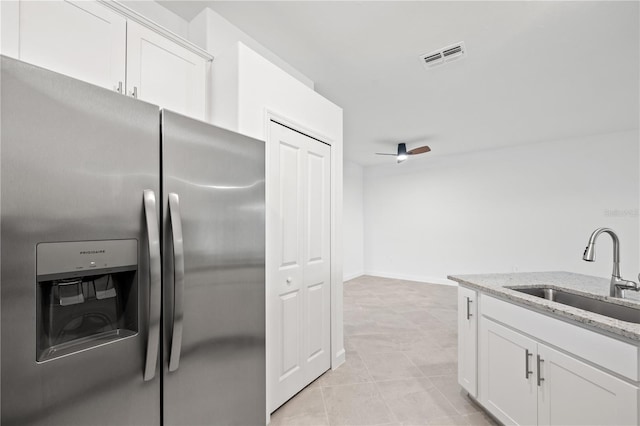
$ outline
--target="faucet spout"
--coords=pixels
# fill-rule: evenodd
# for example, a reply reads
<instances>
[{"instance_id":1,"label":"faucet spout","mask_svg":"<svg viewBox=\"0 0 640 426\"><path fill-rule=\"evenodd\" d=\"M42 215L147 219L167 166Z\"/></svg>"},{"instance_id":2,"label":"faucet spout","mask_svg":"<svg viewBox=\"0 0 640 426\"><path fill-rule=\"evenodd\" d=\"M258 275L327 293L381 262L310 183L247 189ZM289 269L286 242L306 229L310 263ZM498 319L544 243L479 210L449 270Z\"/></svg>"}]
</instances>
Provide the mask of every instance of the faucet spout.
<instances>
[{"instance_id":1,"label":"faucet spout","mask_svg":"<svg viewBox=\"0 0 640 426\"><path fill-rule=\"evenodd\" d=\"M595 261L595 244L597 239L602 233L606 233L610 235L613 241L613 267L610 285L610 297L624 297L624 290L640 291L640 286L635 282L622 279L620 275L620 268L619 264L620 260L620 246L619 239L615 232L609 228L597 228L591 235L583 255L583 260L590 262Z\"/></svg>"},{"instance_id":2,"label":"faucet spout","mask_svg":"<svg viewBox=\"0 0 640 426\"><path fill-rule=\"evenodd\" d=\"M595 244L597 239L602 233L606 233L610 235L613 241L613 267L612 276L620 278L620 271L619 267L620 257L620 245L618 236L612 229L603 227L595 230L590 236L587 247L585 249L583 256L583 260L591 262L595 261Z\"/></svg>"}]
</instances>

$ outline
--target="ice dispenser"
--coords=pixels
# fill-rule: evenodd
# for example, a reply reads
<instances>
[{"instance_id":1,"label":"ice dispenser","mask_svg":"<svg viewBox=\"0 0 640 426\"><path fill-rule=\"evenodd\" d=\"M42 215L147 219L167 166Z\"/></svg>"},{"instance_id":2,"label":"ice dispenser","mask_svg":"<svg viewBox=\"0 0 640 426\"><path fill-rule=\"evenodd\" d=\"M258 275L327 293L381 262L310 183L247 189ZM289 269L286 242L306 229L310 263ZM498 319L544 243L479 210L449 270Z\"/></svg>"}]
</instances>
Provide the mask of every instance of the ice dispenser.
<instances>
[{"instance_id":1,"label":"ice dispenser","mask_svg":"<svg viewBox=\"0 0 640 426\"><path fill-rule=\"evenodd\" d=\"M138 330L137 296L138 292L137 260L138 256L137 240L105 240L94 241L39 243L36 250L37 276L37 361L42 362L135 335Z\"/></svg>"}]
</instances>

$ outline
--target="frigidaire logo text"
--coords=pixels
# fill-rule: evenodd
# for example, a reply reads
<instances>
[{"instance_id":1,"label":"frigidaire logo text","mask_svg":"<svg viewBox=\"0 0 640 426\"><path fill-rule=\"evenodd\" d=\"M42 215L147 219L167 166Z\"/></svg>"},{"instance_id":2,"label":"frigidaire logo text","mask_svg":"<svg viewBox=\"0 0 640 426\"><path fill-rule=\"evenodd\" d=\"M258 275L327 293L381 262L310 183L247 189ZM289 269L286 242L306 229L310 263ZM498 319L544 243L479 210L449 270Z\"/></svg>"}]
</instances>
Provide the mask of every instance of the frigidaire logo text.
<instances>
[{"instance_id":1,"label":"frigidaire logo text","mask_svg":"<svg viewBox=\"0 0 640 426\"><path fill-rule=\"evenodd\" d=\"M105 250L103 249L101 250L92 250L80 251L80 254L94 254L105 253Z\"/></svg>"}]
</instances>

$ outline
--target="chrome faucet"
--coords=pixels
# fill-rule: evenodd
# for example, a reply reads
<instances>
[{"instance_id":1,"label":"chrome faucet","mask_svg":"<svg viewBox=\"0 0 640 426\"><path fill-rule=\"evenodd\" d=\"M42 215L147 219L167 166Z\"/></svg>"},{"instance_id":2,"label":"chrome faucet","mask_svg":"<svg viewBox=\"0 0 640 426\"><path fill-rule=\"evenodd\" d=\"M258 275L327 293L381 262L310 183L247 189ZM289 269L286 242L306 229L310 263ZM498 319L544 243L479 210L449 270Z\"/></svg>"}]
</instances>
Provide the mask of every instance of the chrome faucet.
<instances>
[{"instance_id":1,"label":"chrome faucet","mask_svg":"<svg viewBox=\"0 0 640 426\"><path fill-rule=\"evenodd\" d=\"M605 233L609 234L613 241L613 268L610 287L610 296L615 297L624 298L624 290L629 290L640 291L640 286L635 282L622 279L620 275L619 261L620 257L619 239L615 232L609 228L597 228L591 235L583 255L583 260L590 262L595 261L595 244L596 240L600 234Z\"/></svg>"}]
</instances>

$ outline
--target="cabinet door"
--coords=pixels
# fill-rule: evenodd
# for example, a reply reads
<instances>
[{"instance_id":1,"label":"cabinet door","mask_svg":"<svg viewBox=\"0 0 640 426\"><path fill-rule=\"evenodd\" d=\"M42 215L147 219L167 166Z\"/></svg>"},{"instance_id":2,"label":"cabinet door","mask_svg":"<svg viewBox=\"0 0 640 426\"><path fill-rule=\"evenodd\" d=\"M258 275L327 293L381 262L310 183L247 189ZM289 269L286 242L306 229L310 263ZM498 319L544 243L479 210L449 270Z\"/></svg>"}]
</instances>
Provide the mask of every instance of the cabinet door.
<instances>
[{"instance_id":1,"label":"cabinet door","mask_svg":"<svg viewBox=\"0 0 640 426\"><path fill-rule=\"evenodd\" d=\"M480 351L479 362L480 384L479 401L495 416L505 424L531 425L537 423L537 393L535 361L536 357L536 342L516 332L486 318L482 317L480 321L480 334L479 345Z\"/></svg>"},{"instance_id":2,"label":"cabinet door","mask_svg":"<svg viewBox=\"0 0 640 426\"><path fill-rule=\"evenodd\" d=\"M141 99L187 116L203 120L205 116L206 88L206 73L207 61L200 56L155 32L135 22L129 21L127 25L127 94L136 96Z\"/></svg>"},{"instance_id":3,"label":"cabinet door","mask_svg":"<svg viewBox=\"0 0 640 426\"><path fill-rule=\"evenodd\" d=\"M18 55L21 60L109 89L117 89L120 84L124 85L125 73L126 19L94 1L56 1L19 1L19 20Z\"/></svg>"},{"instance_id":4,"label":"cabinet door","mask_svg":"<svg viewBox=\"0 0 640 426\"><path fill-rule=\"evenodd\" d=\"M477 310L477 292L463 287L458 287L458 380L460 385L473 397L477 397Z\"/></svg>"},{"instance_id":5,"label":"cabinet door","mask_svg":"<svg viewBox=\"0 0 640 426\"><path fill-rule=\"evenodd\" d=\"M639 393L638 388L583 362L540 344L539 353L542 361L540 374L543 379L538 391L538 417L540 425L638 425L638 409Z\"/></svg>"}]
</instances>

